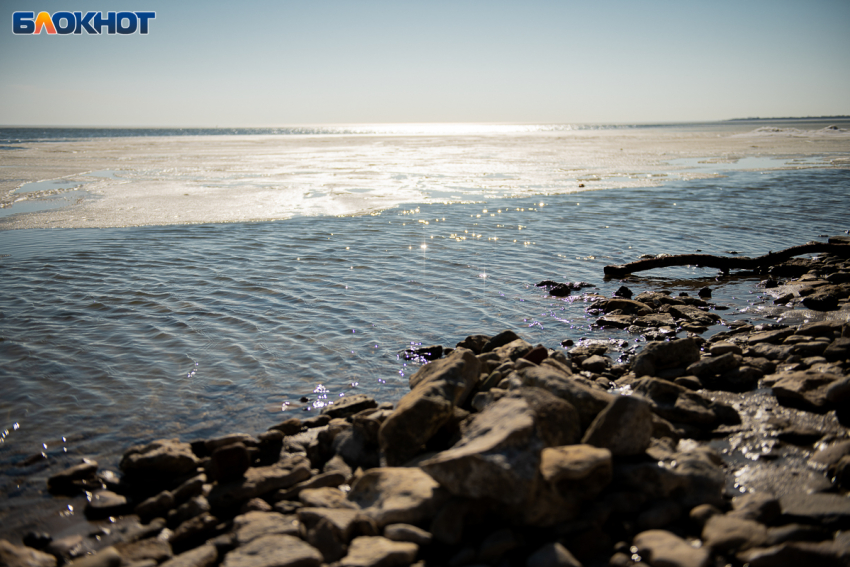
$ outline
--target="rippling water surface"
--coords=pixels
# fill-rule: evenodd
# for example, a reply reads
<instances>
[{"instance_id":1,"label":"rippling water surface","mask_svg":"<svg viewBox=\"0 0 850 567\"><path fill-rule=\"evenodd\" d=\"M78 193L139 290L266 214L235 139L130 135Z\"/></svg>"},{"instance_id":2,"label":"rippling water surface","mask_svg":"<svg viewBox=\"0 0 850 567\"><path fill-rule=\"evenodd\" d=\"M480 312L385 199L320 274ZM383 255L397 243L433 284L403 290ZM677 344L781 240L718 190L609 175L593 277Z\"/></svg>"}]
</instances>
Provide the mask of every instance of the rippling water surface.
<instances>
[{"instance_id":1,"label":"rippling water surface","mask_svg":"<svg viewBox=\"0 0 850 567\"><path fill-rule=\"evenodd\" d=\"M32 500L48 472L81 456L94 456L114 466L115 456L131 443L169 436L191 439L237 431L257 433L290 416L306 417L340 396L360 392L392 402L404 394L415 365L398 356L410 344L454 344L469 334L516 330L529 341L557 349L563 339L615 337L634 343L640 339L622 332L592 330L580 297L553 299L533 285L542 279L591 282L609 297L622 282L603 280L603 265L632 261L643 253L730 252L757 255L850 229L850 172L843 170L729 171L725 177L670 182L664 186L528 198L502 198L462 204L413 204L362 217L312 217L265 223L107 229L20 230L0 232L0 334L0 491L10 496L1 507L7 511ZM722 317L757 319L761 301L753 279L714 281L715 271L680 268L655 272L629 285L635 292L662 287L691 293L709 282L717 303L731 307Z\"/></svg>"}]
</instances>

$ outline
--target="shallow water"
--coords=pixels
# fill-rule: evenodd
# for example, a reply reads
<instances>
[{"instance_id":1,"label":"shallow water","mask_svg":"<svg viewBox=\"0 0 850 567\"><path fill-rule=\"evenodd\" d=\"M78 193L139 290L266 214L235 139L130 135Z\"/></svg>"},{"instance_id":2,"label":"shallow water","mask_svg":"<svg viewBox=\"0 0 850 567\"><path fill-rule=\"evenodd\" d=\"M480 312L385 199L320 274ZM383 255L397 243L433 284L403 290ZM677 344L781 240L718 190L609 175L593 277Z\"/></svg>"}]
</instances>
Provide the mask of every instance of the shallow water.
<instances>
[{"instance_id":1,"label":"shallow water","mask_svg":"<svg viewBox=\"0 0 850 567\"><path fill-rule=\"evenodd\" d=\"M562 340L615 338L620 351L642 345L642 339L622 331L593 329L581 297L551 298L533 284L543 279L592 282L608 297L622 282L603 280L603 266L631 261L642 254L702 252L755 255L850 230L850 171L839 169L748 171L722 167L723 177L669 180L660 186L517 198L479 196L474 202L416 203L356 217L302 217L273 222L88 229L37 229L0 232L0 383L0 491L8 496L0 506L0 519L40 501L46 475L84 455L114 467L119 453L130 444L173 435L187 440L237 431L256 433L291 416L305 417L342 395L365 392L380 400L395 401L407 391L407 379L417 366L399 355L408 345L455 344L467 335L513 329L531 342L558 349ZM634 292L662 288L692 293L709 284L725 319L762 320L760 310L773 304L749 277L717 279L717 272L690 267L649 272L628 285Z\"/></svg>"}]
</instances>

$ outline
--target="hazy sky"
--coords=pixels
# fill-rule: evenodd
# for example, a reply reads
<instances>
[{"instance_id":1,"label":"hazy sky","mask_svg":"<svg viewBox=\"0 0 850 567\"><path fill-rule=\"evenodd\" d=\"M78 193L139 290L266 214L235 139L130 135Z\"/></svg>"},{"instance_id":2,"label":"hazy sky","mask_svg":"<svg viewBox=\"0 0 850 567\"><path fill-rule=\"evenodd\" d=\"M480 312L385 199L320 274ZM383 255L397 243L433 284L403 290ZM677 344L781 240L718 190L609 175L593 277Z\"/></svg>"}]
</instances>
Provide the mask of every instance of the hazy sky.
<instances>
[{"instance_id":1,"label":"hazy sky","mask_svg":"<svg viewBox=\"0 0 850 567\"><path fill-rule=\"evenodd\" d=\"M142 0L0 1L0 125L163 126L274 126L294 124L401 122L491 122L616 123L698 121L754 116L766 117L850 114L850 0L677 1L403 1L380 2L332 1L207 2ZM13 36L11 14L15 11L156 11L149 35Z\"/></svg>"}]
</instances>

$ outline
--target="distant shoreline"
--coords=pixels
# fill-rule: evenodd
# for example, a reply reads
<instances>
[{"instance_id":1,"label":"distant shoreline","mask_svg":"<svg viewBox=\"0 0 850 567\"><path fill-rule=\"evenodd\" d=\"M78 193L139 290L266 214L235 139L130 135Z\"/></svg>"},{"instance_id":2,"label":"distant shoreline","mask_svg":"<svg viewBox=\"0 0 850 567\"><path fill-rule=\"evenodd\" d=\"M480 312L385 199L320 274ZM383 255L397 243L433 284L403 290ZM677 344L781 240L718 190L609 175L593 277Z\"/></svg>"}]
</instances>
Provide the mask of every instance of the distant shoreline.
<instances>
[{"instance_id":1,"label":"distant shoreline","mask_svg":"<svg viewBox=\"0 0 850 567\"><path fill-rule=\"evenodd\" d=\"M824 116L802 117L786 117L764 118L760 117L738 118L726 120L725 122L746 122L769 121L812 121L835 120L850 120L850 115L839 115L837 116Z\"/></svg>"}]
</instances>

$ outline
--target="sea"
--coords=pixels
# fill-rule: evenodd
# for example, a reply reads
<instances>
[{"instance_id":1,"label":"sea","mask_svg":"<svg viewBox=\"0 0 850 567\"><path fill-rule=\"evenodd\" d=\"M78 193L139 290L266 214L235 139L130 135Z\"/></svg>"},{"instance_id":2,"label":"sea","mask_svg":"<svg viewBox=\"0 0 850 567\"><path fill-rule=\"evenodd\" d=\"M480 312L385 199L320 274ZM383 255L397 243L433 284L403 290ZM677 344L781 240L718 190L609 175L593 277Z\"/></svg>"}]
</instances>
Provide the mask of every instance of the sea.
<instances>
[{"instance_id":1,"label":"sea","mask_svg":"<svg viewBox=\"0 0 850 567\"><path fill-rule=\"evenodd\" d=\"M189 441L235 432L258 433L290 417L312 417L343 397L361 393L393 403L408 391L408 379L425 361L404 351L434 345L451 347L469 335L512 330L531 343L566 351L571 343L606 342L614 359L626 360L647 342L643 336L595 326L587 293L609 296L623 284L635 292L660 289L693 295L708 285L718 312L726 321L799 322L823 315L775 304L757 278L688 266L640 273L625 281L604 279L603 266L631 262L644 255L691 253L754 256L850 231L850 121L767 122L755 120L707 124L599 125L380 125L251 129L0 129L0 176L7 186L0 222L0 524L19 531L38 513L74 515L44 494L46 477L87 457L114 471L122 452L130 445L174 437ZM79 158L77 170L52 177L26 164ZM537 282L586 282L589 286L568 297L551 297ZM57 152L84 154L82 158L51 157Z\"/></svg>"}]
</instances>

